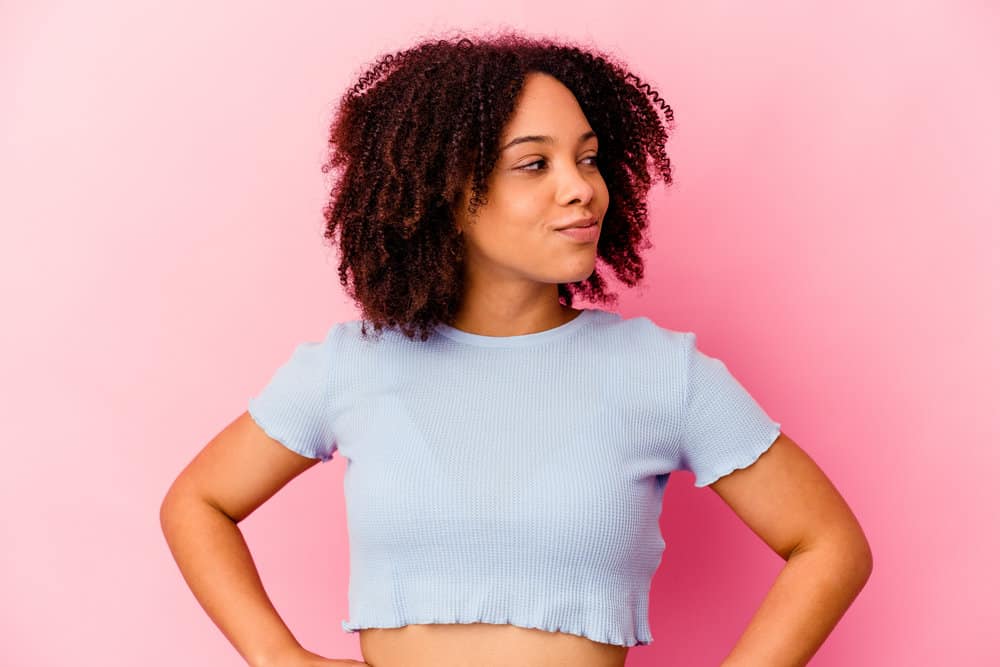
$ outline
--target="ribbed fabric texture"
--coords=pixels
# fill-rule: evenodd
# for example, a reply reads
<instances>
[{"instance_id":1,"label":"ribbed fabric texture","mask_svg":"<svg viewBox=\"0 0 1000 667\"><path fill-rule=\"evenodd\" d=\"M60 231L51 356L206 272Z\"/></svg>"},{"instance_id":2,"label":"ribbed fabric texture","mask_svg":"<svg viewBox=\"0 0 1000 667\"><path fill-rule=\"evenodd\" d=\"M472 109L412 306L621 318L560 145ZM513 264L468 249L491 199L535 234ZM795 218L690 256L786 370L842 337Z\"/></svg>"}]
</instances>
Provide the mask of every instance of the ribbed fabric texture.
<instances>
[{"instance_id":1,"label":"ribbed fabric texture","mask_svg":"<svg viewBox=\"0 0 1000 667\"><path fill-rule=\"evenodd\" d=\"M663 493L671 471L690 470L700 488L737 468L749 466L775 441L781 430L720 361L697 350L695 334L662 328L646 317L628 318L600 309L588 309L566 324L537 333L507 337L482 336L441 324L427 341L411 340L395 330L385 329L380 340L362 341L359 320L335 323L321 342L300 343L259 394L249 400L249 414L272 438L302 455L328 461L336 451L347 460L344 483L350 549L349 616L340 623L344 631L422 623L495 623L571 633L599 642L628 646L652 644L648 616L650 584L666 546L659 529Z\"/></svg>"}]
</instances>

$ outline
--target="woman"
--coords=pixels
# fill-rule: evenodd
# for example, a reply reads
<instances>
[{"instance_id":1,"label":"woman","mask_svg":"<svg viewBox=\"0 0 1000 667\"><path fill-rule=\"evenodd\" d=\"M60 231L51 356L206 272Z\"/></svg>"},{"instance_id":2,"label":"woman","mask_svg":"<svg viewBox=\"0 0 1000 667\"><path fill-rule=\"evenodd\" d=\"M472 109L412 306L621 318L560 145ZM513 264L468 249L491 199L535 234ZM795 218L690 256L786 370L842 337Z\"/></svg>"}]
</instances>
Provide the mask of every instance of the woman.
<instances>
[{"instance_id":1,"label":"woman","mask_svg":"<svg viewBox=\"0 0 1000 667\"><path fill-rule=\"evenodd\" d=\"M327 209L327 238L340 245L340 282L361 307L362 319L334 324L322 342L302 343L239 417L214 438L181 473L164 499L161 519L171 550L197 599L251 666L371 664L375 667L534 665L623 666L629 647L650 644L648 589L665 545L658 527L663 491L672 470L690 470L698 487L711 486L787 564L725 665L801 665L812 656L869 577L871 553L854 515L826 477L749 395L722 362L698 350L693 333L664 329L645 317L625 319L609 310L572 308L572 295L613 302L595 265L598 257L629 287L642 278L648 156L665 183L671 183L664 128L653 103L672 121L672 112L649 87L604 55L507 34L491 39L428 42L380 61L342 100L331 133L331 168L343 169ZM300 646L269 603L236 524L296 476L337 452L348 460L344 481L350 536L350 618L341 622L346 632L359 632L364 662L325 659Z\"/></svg>"}]
</instances>

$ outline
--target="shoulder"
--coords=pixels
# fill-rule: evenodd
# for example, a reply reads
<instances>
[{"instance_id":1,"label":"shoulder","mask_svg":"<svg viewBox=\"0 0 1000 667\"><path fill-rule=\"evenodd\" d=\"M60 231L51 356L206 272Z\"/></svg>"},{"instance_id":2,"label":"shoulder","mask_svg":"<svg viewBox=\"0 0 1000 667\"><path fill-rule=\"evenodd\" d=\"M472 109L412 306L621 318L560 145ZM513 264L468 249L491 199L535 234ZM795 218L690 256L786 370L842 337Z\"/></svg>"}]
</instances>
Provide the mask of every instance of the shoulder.
<instances>
[{"instance_id":1,"label":"shoulder","mask_svg":"<svg viewBox=\"0 0 1000 667\"><path fill-rule=\"evenodd\" d=\"M588 352L600 355L606 362L614 364L626 382L643 384L647 389L655 387L663 391L675 391L681 386L686 375L689 341L693 334L663 326L650 317L643 315L623 317L612 312L599 317L589 334L592 347Z\"/></svg>"},{"instance_id":2,"label":"shoulder","mask_svg":"<svg viewBox=\"0 0 1000 667\"><path fill-rule=\"evenodd\" d=\"M626 318L609 312L614 317L604 318L609 328L628 340L640 345L647 346L660 351L684 352L693 345L694 332L671 328L660 324L649 316L639 315Z\"/></svg>"}]
</instances>

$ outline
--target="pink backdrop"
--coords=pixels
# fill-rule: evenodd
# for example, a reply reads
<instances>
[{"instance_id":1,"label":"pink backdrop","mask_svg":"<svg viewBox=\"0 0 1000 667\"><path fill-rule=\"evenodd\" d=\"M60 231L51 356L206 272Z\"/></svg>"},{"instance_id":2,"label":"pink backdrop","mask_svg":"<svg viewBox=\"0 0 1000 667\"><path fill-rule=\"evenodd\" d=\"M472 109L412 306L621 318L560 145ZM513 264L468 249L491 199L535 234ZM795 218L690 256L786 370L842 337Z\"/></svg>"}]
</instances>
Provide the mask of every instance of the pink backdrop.
<instances>
[{"instance_id":1,"label":"pink backdrop","mask_svg":"<svg viewBox=\"0 0 1000 667\"><path fill-rule=\"evenodd\" d=\"M433 30L503 26L587 41L620 55L663 94L675 111L678 126L668 145L677 182L652 194L653 241L646 283L621 297L622 315L648 315L666 327L697 331L704 350L723 359L761 403L827 472L855 510L872 542L876 566L868 585L814 660L815 665L979 665L1000 659L996 641L998 413L998 250L997 11L988 3L859 2L806 8L799 3L681 3L507 2L480 11L448 2L368 4L351 11L330 3L5 2L0 15L2 157L3 301L10 316L2 331L5 461L1 468L0 663L11 665L243 665L187 589L160 533L157 508L173 476L232 418L301 340L318 340L329 325L357 313L337 285L334 253L321 244L325 132L332 105L365 62ZM629 666L717 664L735 641L783 563L709 490L695 489L683 471L667 487L662 526L668 548L653 584L653 645L632 650ZM331 657L361 659L357 638L338 627L347 610L348 561L340 458L297 479L241 525L274 603L304 646Z\"/></svg>"}]
</instances>

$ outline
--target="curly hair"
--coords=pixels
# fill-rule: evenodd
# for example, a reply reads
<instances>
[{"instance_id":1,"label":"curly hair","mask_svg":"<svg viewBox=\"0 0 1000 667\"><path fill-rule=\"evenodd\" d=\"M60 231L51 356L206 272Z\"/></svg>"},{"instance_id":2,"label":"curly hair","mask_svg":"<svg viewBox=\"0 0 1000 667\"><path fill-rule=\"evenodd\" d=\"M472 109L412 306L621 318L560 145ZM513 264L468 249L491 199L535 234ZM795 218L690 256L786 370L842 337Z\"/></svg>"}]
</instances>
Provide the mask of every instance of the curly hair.
<instances>
[{"instance_id":1,"label":"curly hair","mask_svg":"<svg viewBox=\"0 0 1000 667\"><path fill-rule=\"evenodd\" d=\"M329 157L321 171L340 170L323 212L326 223L324 238L340 248L339 279L347 294L361 306L362 335L368 337L367 322L379 333L386 327L398 327L407 337L425 340L438 322L451 323L459 308L463 290L464 244L453 213L471 181L470 216L486 201L486 182L499 156L500 133L513 111L527 73L540 72L554 76L572 92L602 145L598 163L610 195L596 254L625 286L634 286L644 277L640 250L652 247L643 234L647 226L646 195L657 174L671 184L670 161L663 148L674 114L658 93L607 54L505 31L491 37L426 40L411 48L379 58L341 98L329 133ZM558 284L559 302L570 307L575 293L600 302L617 301L596 269L585 281ZM664 115L664 125L650 100L657 103ZM647 171L647 154L653 159L654 173Z\"/></svg>"}]
</instances>

